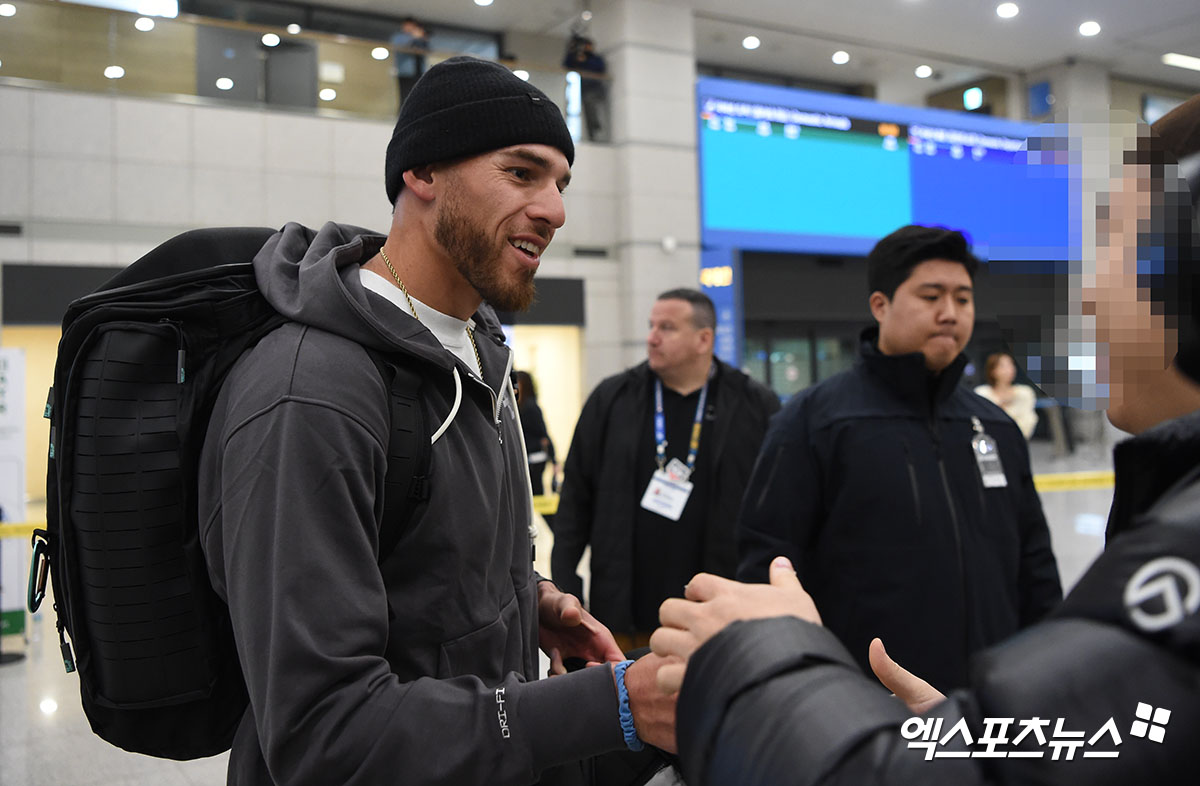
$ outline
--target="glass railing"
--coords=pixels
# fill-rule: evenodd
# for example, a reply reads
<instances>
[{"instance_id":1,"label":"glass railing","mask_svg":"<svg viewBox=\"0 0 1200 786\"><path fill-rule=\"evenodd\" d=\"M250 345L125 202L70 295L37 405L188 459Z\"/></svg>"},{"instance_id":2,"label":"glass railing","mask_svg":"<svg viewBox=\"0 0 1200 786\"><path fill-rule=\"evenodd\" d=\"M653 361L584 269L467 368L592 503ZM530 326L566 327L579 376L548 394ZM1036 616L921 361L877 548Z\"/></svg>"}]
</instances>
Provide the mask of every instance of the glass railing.
<instances>
[{"instance_id":1,"label":"glass railing","mask_svg":"<svg viewBox=\"0 0 1200 786\"><path fill-rule=\"evenodd\" d=\"M45 0L0 0L0 83L47 85L99 93L151 97L198 97L205 100L286 108L387 120L395 119L399 104L396 57L423 55L429 66L456 53L413 50L383 42L304 30L298 31L195 16L145 17L127 12ZM579 80L556 64L504 60L511 69L528 73L528 78L561 106L578 134L580 101L567 97Z\"/></svg>"}]
</instances>

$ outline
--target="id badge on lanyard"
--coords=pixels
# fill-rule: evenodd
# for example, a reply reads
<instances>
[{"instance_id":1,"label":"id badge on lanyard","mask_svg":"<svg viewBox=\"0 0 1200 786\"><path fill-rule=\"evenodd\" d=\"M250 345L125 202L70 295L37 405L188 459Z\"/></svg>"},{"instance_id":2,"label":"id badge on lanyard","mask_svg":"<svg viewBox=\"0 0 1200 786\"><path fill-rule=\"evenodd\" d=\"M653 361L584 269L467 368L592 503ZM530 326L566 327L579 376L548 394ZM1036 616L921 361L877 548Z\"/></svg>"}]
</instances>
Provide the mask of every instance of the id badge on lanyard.
<instances>
[{"instance_id":1,"label":"id badge on lanyard","mask_svg":"<svg viewBox=\"0 0 1200 786\"><path fill-rule=\"evenodd\" d=\"M976 433L972 441L973 452L985 488L1007 488L1007 480L995 440L984 431L982 424L978 417L972 416L972 426Z\"/></svg>"},{"instance_id":2,"label":"id badge on lanyard","mask_svg":"<svg viewBox=\"0 0 1200 786\"><path fill-rule=\"evenodd\" d=\"M665 460L667 442L665 434L665 417L663 408L661 380L655 379L655 425L657 470L652 477L641 500L641 508L678 522L694 488L690 478L695 468L706 401L708 384L707 380L701 391L694 420L690 444L686 462L673 457L668 464Z\"/></svg>"}]
</instances>

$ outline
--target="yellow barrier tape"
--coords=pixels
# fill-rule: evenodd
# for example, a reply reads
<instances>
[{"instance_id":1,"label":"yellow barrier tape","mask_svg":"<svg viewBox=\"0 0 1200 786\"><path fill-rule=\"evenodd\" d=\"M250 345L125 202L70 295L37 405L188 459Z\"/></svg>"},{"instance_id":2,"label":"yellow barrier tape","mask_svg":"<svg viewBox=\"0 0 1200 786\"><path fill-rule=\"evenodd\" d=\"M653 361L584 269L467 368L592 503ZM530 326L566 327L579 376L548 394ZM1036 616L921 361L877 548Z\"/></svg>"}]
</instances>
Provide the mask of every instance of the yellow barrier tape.
<instances>
[{"instance_id":1,"label":"yellow barrier tape","mask_svg":"<svg viewBox=\"0 0 1200 786\"><path fill-rule=\"evenodd\" d=\"M43 529L47 526L45 522L27 522L23 523L18 523L0 524L0 538L19 538L30 539L35 529Z\"/></svg>"},{"instance_id":2,"label":"yellow barrier tape","mask_svg":"<svg viewBox=\"0 0 1200 786\"><path fill-rule=\"evenodd\" d=\"M1084 471L1080 472L1052 473L1035 475L1034 480L1037 491L1041 493L1049 492L1103 489L1111 489L1114 485L1114 471Z\"/></svg>"},{"instance_id":3,"label":"yellow barrier tape","mask_svg":"<svg viewBox=\"0 0 1200 786\"><path fill-rule=\"evenodd\" d=\"M1042 493L1049 492L1113 488L1115 474L1111 471L1084 472L1056 473L1035 475L1034 479L1037 490ZM19 538L30 539L35 528L45 529L45 521L20 523L0 524L0 538ZM533 496L533 510L542 515L554 515L557 511L560 497L556 494Z\"/></svg>"}]
</instances>

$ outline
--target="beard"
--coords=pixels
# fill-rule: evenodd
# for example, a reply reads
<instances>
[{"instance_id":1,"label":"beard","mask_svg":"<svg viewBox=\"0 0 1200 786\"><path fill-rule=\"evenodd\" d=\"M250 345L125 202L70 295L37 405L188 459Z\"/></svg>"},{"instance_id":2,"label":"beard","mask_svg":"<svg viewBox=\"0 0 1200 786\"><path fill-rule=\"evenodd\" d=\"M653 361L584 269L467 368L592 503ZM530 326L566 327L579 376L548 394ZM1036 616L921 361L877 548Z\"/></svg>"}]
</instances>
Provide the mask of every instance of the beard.
<instances>
[{"instance_id":1,"label":"beard","mask_svg":"<svg viewBox=\"0 0 1200 786\"><path fill-rule=\"evenodd\" d=\"M456 269L484 300L498 310L509 312L525 311L531 306L536 296L535 271L522 269L515 274L506 275L502 259L508 242L496 243L476 224L472 223L456 198L445 198L437 215L434 234L436 240L454 260Z\"/></svg>"}]
</instances>

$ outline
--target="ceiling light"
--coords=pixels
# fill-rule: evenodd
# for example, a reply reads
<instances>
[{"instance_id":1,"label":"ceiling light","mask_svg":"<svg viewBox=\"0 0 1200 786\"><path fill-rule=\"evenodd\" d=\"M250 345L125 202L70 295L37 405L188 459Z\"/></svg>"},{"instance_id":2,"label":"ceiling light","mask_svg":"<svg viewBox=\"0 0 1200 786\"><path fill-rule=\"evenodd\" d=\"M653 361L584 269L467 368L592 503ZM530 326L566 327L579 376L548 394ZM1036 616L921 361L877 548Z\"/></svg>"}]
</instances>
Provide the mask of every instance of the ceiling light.
<instances>
[{"instance_id":1,"label":"ceiling light","mask_svg":"<svg viewBox=\"0 0 1200 786\"><path fill-rule=\"evenodd\" d=\"M1006 19L1010 19L1018 15L1019 11L1019 7L1014 3L1008 1L997 6L996 12L999 17Z\"/></svg>"},{"instance_id":2,"label":"ceiling light","mask_svg":"<svg viewBox=\"0 0 1200 786\"><path fill-rule=\"evenodd\" d=\"M125 74L125 69L118 65L110 65L104 69L104 77L111 79L121 79Z\"/></svg>"},{"instance_id":3,"label":"ceiling light","mask_svg":"<svg viewBox=\"0 0 1200 786\"><path fill-rule=\"evenodd\" d=\"M233 88L234 84L233 79L226 77L221 77L216 80L215 85L219 90L227 91Z\"/></svg>"},{"instance_id":4,"label":"ceiling light","mask_svg":"<svg viewBox=\"0 0 1200 786\"><path fill-rule=\"evenodd\" d=\"M964 90L962 96L963 108L968 111L973 111L982 107L984 95L982 89L976 86Z\"/></svg>"},{"instance_id":5,"label":"ceiling light","mask_svg":"<svg viewBox=\"0 0 1200 786\"><path fill-rule=\"evenodd\" d=\"M744 38L742 42L743 47L748 50L753 50L759 48L761 41L757 36L749 35Z\"/></svg>"},{"instance_id":6,"label":"ceiling light","mask_svg":"<svg viewBox=\"0 0 1200 786\"><path fill-rule=\"evenodd\" d=\"M839 50L832 55L832 62L836 64L841 65L848 63L850 59L849 54L843 50Z\"/></svg>"},{"instance_id":7,"label":"ceiling light","mask_svg":"<svg viewBox=\"0 0 1200 786\"><path fill-rule=\"evenodd\" d=\"M522 69L517 69L513 71L514 75L524 81L528 81L530 76L529 71Z\"/></svg>"},{"instance_id":8,"label":"ceiling light","mask_svg":"<svg viewBox=\"0 0 1200 786\"><path fill-rule=\"evenodd\" d=\"M591 20L594 16L590 10L584 10L581 14L581 19L586 22Z\"/></svg>"},{"instance_id":9,"label":"ceiling light","mask_svg":"<svg viewBox=\"0 0 1200 786\"><path fill-rule=\"evenodd\" d=\"M390 50L388 48L380 46L373 49L370 55L376 60L384 60L388 58L390 54Z\"/></svg>"},{"instance_id":10,"label":"ceiling light","mask_svg":"<svg viewBox=\"0 0 1200 786\"><path fill-rule=\"evenodd\" d=\"M925 64L917 66L914 73L917 78L925 79L933 75L933 69L929 66Z\"/></svg>"},{"instance_id":11,"label":"ceiling light","mask_svg":"<svg viewBox=\"0 0 1200 786\"><path fill-rule=\"evenodd\" d=\"M475 4L482 7L490 6L494 0L474 0Z\"/></svg>"},{"instance_id":12,"label":"ceiling light","mask_svg":"<svg viewBox=\"0 0 1200 786\"><path fill-rule=\"evenodd\" d=\"M1086 37L1092 37L1098 35L1101 31L1101 27L1099 23L1094 21L1086 21L1079 26L1079 33Z\"/></svg>"},{"instance_id":13,"label":"ceiling light","mask_svg":"<svg viewBox=\"0 0 1200 786\"><path fill-rule=\"evenodd\" d=\"M292 23L287 26L286 30L290 35L296 35L300 33L302 29L300 25L295 23Z\"/></svg>"},{"instance_id":14,"label":"ceiling light","mask_svg":"<svg viewBox=\"0 0 1200 786\"><path fill-rule=\"evenodd\" d=\"M322 88L318 94L319 98L324 101L331 101L337 98L337 93L335 89L331 88Z\"/></svg>"},{"instance_id":15,"label":"ceiling light","mask_svg":"<svg viewBox=\"0 0 1200 786\"><path fill-rule=\"evenodd\" d=\"M16 11L16 7L10 3L0 4L0 16L7 17L11 17L15 15Z\"/></svg>"},{"instance_id":16,"label":"ceiling light","mask_svg":"<svg viewBox=\"0 0 1200 786\"><path fill-rule=\"evenodd\" d=\"M274 47L279 45L281 41L280 37L274 33L266 33L261 38L261 43L268 47Z\"/></svg>"},{"instance_id":17,"label":"ceiling light","mask_svg":"<svg viewBox=\"0 0 1200 786\"><path fill-rule=\"evenodd\" d=\"M142 32L147 32L152 31L155 27L155 23L153 19L144 16L137 19L134 24L135 29Z\"/></svg>"},{"instance_id":18,"label":"ceiling light","mask_svg":"<svg viewBox=\"0 0 1200 786\"><path fill-rule=\"evenodd\" d=\"M1200 71L1200 57L1196 57L1175 53L1167 53L1162 56L1162 62L1167 65Z\"/></svg>"}]
</instances>

